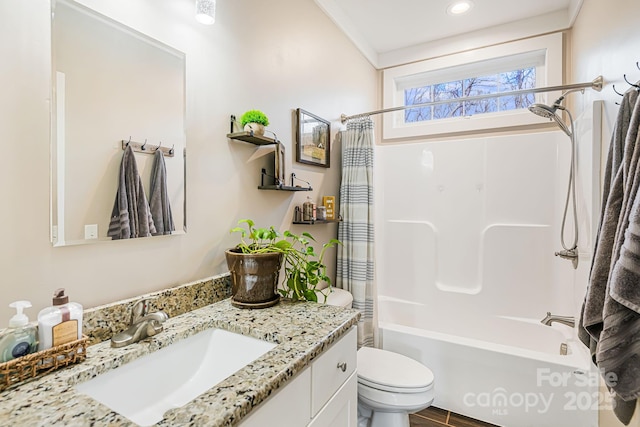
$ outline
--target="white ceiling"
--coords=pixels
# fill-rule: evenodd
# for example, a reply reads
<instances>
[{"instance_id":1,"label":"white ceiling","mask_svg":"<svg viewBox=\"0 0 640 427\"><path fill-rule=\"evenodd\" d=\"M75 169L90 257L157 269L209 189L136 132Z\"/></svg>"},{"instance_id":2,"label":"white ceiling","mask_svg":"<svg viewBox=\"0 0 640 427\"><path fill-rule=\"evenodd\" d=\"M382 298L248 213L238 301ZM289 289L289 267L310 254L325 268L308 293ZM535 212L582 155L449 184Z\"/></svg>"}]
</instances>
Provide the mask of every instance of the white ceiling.
<instances>
[{"instance_id":1,"label":"white ceiling","mask_svg":"<svg viewBox=\"0 0 640 427\"><path fill-rule=\"evenodd\" d=\"M505 41L510 37L523 37L570 28L581 4L582 0L473 0L474 7L464 15L452 16L447 13L447 7L455 0L316 0L316 2L356 45L373 65L380 68L414 60L411 53L421 48L429 48L456 40L458 44L466 40L481 38L486 43ZM495 38L502 37L503 41Z\"/></svg>"}]
</instances>

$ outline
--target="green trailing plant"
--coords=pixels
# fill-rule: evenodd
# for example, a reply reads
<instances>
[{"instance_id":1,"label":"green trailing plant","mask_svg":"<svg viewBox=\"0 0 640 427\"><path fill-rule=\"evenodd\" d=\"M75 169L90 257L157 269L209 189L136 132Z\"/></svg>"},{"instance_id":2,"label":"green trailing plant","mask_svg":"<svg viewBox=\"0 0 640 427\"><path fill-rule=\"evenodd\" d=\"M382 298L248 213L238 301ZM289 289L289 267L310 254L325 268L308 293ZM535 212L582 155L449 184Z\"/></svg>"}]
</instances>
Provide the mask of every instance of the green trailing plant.
<instances>
[{"instance_id":1,"label":"green trailing plant","mask_svg":"<svg viewBox=\"0 0 640 427\"><path fill-rule=\"evenodd\" d=\"M265 126L269 126L269 121L266 115L262 111L258 110L249 110L242 115L240 119L242 128L249 123L256 123L261 124Z\"/></svg>"},{"instance_id":2,"label":"green trailing plant","mask_svg":"<svg viewBox=\"0 0 640 427\"><path fill-rule=\"evenodd\" d=\"M317 287L324 281L331 287L331 281L326 272L327 268L323 260L327 249L342 243L335 238L324 244L318 256L312 244L316 240L310 233L304 232L300 236L285 230L282 237L272 226L268 228L257 228L251 219L243 219L238 222L239 226L244 223L245 227L236 227L230 230L240 234L240 243L236 246L236 250L248 254L254 254L276 252L282 253L285 271L285 275L282 285L278 290L282 296L295 300L318 301ZM327 296L323 293L325 301Z\"/></svg>"}]
</instances>

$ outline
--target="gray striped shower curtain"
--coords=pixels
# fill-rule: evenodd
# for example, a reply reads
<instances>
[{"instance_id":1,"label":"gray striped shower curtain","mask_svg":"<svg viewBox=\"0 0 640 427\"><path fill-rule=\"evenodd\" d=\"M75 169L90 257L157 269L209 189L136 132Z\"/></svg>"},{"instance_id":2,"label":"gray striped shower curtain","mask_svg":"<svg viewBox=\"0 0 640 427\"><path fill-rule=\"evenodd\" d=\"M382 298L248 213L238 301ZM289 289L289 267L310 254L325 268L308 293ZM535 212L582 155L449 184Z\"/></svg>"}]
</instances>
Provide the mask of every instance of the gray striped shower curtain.
<instances>
[{"instance_id":1,"label":"gray striped shower curtain","mask_svg":"<svg viewBox=\"0 0 640 427\"><path fill-rule=\"evenodd\" d=\"M373 122L368 118L353 120L347 123L347 129L342 140L342 179L340 188L339 211L343 220L338 227L338 238L343 244L337 248L337 269L336 286L350 291L354 299L352 307L362 312L358 327L358 346L374 346L374 240L373 181L374 147Z\"/></svg>"}]
</instances>

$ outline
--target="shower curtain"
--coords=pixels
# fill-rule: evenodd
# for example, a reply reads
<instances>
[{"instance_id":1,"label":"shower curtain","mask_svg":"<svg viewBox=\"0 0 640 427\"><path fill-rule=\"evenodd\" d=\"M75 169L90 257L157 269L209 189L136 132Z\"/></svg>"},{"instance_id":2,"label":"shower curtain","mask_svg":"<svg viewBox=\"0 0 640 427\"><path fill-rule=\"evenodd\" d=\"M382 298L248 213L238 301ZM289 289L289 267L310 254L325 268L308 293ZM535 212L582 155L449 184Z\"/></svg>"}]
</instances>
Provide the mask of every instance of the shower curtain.
<instances>
[{"instance_id":1,"label":"shower curtain","mask_svg":"<svg viewBox=\"0 0 640 427\"><path fill-rule=\"evenodd\" d=\"M348 121L342 144L342 180L340 188L340 202L339 211L342 217L338 230L338 238L343 244L337 248L337 269L336 286L350 291L354 299L352 307L361 311L361 316L358 326L358 346L374 346L374 294L373 290L374 276L373 175L374 152L373 123L370 118Z\"/></svg>"}]
</instances>

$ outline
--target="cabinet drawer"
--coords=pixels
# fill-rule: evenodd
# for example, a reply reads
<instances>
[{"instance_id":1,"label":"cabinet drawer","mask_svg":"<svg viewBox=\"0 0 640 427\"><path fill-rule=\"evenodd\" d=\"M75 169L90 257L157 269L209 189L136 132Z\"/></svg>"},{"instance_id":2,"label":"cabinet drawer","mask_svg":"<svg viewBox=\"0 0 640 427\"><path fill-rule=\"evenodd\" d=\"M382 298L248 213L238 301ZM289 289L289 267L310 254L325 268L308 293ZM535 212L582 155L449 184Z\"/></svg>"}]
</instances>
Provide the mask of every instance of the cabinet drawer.
<instances>
[{"instance_id":1,"label":"cabinet drawer","mask_svg":"<svg viewBox=\"0 0 640 427\"><path fill-rule=\"evenodd\" d=\"M311 408L311 416L314 417L318 412L356 369L357 357L357 334L354 326L349 332L338 341L331 346L328 350L312 363L311 372L312 377Z\"/></svg>"}]
</instances>

